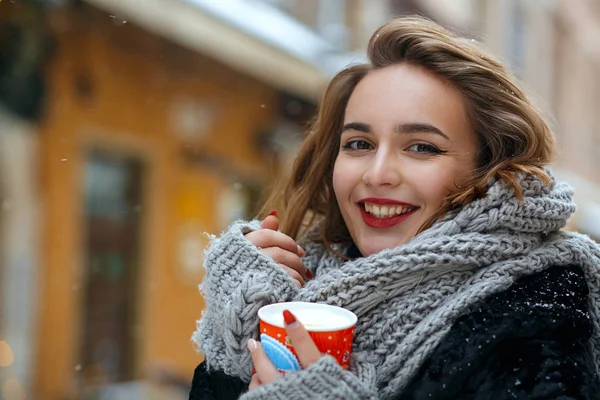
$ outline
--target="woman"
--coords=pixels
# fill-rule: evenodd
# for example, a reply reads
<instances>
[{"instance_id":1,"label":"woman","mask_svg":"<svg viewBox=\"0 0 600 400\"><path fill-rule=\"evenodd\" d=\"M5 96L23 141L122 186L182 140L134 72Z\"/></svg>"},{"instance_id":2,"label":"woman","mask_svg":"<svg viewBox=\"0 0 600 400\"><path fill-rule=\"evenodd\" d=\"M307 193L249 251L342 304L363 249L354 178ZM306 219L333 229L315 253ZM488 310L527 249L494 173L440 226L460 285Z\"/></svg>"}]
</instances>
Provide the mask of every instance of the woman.
<instances>
[{"instance_id":1,"label":"woman","mask_svg":"<svg viewBox=\"0 0 600 400\"><path fill-rule=\"evenodd\" d=\"M600 366L600 249L589 237L561 231L575 208L569 186L556 182L545 166L552 162L556 143L544 119L501 65L472 42L456 37L432 22L418 18L401 18L384 25L373 35L368 48L369 64L350 67L334 77L324 94L316 120L296 160L291 177L276 189L264 209L279 209L260 222L238 222L213 243L206 254L207 273L203 286L207 306L193 338L208 360L197 368L190 398L236 398L248 388L240 399L590 399L599 397L598 370ZM349 309L358 315L350 371L342 370L331 357L320 355L300 324L288 319L288 332L296 346L304 370L281 376L267 359L258 341L257 310L263 305L291 300L329 303Z\"/></svg>"}]
</instances>

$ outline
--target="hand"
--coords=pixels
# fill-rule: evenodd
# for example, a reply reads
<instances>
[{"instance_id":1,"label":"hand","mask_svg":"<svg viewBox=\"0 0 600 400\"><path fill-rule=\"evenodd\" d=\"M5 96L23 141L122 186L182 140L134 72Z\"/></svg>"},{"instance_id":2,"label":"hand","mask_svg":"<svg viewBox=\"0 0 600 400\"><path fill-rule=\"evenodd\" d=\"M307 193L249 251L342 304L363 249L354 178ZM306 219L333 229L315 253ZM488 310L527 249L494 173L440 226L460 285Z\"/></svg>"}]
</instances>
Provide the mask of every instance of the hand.
<instances>
[{"instance_id":1,"label":"hand","mask_svg":"<svg viewBox=\"0 0 600 400\"><path fill-rule=\"evenodd\" d=\"M262 229L248 233L244 236L259 249L264 254L268 256L287 272L299 288L305 285L305 281L312 278L312 273L306 268L302 262L301 257L305 255L304 250L290 237L278 231L279 221L276 212L266 217L261 224Z\"/></svg>"},{"instance_id":2,"label":"hand","mask_svg":"<svg viewBox=\"0 0 600 400\"><path fill-rule=\"evenodd\" d=\"M285 323L285 328L288 336L292 342L302 369L305 369L319 360L322 355L303 325L299 322L291 312L284 310L283 312ZM266 354L260 342L250 339L248 345L256 372L252 377L249 387L250 391L261 385L272 382L277 379L281 378L283 374L277 370Z\"/></svg>"}]
</instances>

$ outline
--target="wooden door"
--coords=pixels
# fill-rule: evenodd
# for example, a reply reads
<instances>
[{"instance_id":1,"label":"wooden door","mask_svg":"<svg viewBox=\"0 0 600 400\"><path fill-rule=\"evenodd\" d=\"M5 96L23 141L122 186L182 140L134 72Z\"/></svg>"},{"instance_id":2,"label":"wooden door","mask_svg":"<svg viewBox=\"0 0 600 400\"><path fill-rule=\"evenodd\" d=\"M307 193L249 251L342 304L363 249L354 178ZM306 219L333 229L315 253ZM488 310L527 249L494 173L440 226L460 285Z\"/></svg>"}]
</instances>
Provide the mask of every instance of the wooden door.
<instances>
[{"instance_id":1,"label":"wooden door","mask_svg":"<svg viewBox=\"0 0 600 400\"><path fill-rule=\"evenodd\" d=\"M136 314L140 263L140 228L143 164L138 160L95 150L88 153L85 164L84 184L85 214L82 219L86 236L84 244L84 293L81 314L81 327L80 356L84 388L134 379L135 364L137 357L135 353L135 328L138 318Z\"/></svg>"}]
</instances>

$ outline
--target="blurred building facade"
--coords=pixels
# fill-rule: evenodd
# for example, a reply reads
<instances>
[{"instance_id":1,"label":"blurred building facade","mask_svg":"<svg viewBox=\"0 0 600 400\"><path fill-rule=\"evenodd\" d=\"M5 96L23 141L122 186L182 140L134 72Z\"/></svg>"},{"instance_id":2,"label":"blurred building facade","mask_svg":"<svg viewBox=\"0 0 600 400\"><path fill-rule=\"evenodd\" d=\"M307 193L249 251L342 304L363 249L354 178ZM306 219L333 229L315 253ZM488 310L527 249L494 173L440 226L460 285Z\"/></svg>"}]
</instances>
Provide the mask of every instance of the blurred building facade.
<instances>
[{"instance_id":1,"label":"blurred building facade","mask_svg":"<svg viewBox=\"0 0 600 400\"><path fill-rule=\"evenodd\" d=\"M556 118L554 127L562 143L563 155L555 167L558 177L567 179L575 186L580 207L572 227L600 238L598 231L600 120L597 110L600 105L600 10L595 0L226 0L89 0L40 2L43 6L31 8L15 2L0 2L0 38L20 37L19 42L0 48L0 208L0 305L0 352L7 342L13 354L9 364L0 354L0 383L25 392L31 398L48 400L78 398L185 398L194 367L202 360L191 346L190 337L204 304L196 286L202 281L202 253L208 242L205 232L217 234L236 218L252 216L262 192L292 157L325 83L338 70L363 58L365 44L374 30L394 15L420 13L487 44L537 95L541 106ZM141 382L150 380L181 390L144 392ZM26 91L27 96L7 97L8 89Z\"/></svg>"}]
</instances>

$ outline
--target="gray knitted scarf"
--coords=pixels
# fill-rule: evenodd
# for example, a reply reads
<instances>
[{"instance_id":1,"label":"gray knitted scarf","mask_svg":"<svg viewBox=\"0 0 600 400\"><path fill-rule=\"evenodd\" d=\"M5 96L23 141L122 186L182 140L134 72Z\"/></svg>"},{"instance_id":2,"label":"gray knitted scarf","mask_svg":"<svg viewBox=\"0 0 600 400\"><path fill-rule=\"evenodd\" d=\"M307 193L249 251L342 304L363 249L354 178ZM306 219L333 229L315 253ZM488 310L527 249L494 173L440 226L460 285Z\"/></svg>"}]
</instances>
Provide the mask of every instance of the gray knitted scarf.
<instances>
[{"instance_id":1,"label":"gray knitted scarf","mask_svg":"<svg viewBox=\"0 0 600 400\"><path fill-rule=\"evenodd\" d=\"M252 361L244 346L246 338L257 337L257 308L270 302L295 300L335 304L358 314L351 368L361 381L375 386L379 398L391 398L400 393L458 318L491 295L505 290L521 277L539 272L551 266L579 265L583 270L590 290L589 303L594 326L592 342L596 365L600 371L600 250L597 244L584 235L559 231L575 210L570 186L554 182L547 188L535 177L521 175L520 182L525 198L519 203L511 186L499 181L491 185L486 196L451 214L405 244L368 257L344 261L316 242L301 243L308 254L303 260L316 276L301 289L294 287L285 273L274 272L274 263L244 242L243 234L257 227L257 223L239 223L214 242L206 255L207 276L203 288L207 301L206 311L193 338L204 352L210 365L248 380ZM345 252L344 246L337 246L336 251Z\"/></svg>"}]
</instances>

